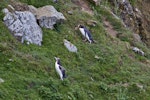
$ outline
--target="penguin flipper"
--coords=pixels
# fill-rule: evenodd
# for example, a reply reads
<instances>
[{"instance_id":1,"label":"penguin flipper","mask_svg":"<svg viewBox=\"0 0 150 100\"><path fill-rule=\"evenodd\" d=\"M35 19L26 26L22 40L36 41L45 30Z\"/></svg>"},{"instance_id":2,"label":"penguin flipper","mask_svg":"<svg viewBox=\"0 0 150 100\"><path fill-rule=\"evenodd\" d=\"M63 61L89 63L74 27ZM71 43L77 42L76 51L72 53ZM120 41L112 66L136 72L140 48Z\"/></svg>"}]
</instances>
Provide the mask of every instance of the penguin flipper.
<instances>
[{"instance_id":1,"label":"penguin flipper","mask_svg":"<svg viewBox=\"0 0 150 100\"><path fill-rule=\"evenodd\" d=\"M66 75L65 70L62 70L63 78L66 78Z\"/></svg>"},{"instance_id":2,"label":"penguin flipper","mask_svg":"<svg viewBox=\"0 0 150 100\"><path fill-rule=\"evenodd\" d=\"M65 69L61 66L59 66L60 69L62 73L63 77L63 78L67 78L66 77Z\"/></svg>"},{"instance_id":3,"label":"penguin flipper","mask_svg":"<svg viewBox=\"0 0 150 100\"><path fill-rule=\"evenodd\" d=\"M85 37L86 39L87 32L85 30Z\"/></svg>"}]
</instances>

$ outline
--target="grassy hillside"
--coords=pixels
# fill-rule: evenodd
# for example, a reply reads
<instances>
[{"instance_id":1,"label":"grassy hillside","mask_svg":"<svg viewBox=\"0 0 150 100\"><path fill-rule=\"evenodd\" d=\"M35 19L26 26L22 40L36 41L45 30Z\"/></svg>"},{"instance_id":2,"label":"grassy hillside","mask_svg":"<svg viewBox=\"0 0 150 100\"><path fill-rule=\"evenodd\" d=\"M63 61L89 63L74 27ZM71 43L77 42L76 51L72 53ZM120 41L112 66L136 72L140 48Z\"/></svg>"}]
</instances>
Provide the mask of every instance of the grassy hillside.
<instances>
[{"instance_id":1,"label":"grassy hillside","mask_svg":"<svg viewBox=\"0 0 150 100\"><path fill-rule=\"evenodd\" d=\"M89 15L81 11L78 7L68 0L61 1L57 4L55 4L50 0L19 0L22 2L33 5L37 7L48 5L52 5L59 11L63 13L67 20L61 25L57 25L56 30L43 29L43 42L41 47L34 45L30 45L22 44L15 39L10 33L5 25L4 25L2 20L4 15L0 11L0 57L0 78L4 79L5 83L0 83L0 100L67 100L149 100L150 96L150 65L148 62L150 58L150 50L142 44L133 43L137 46L143 49L146 53L146 57L135 54L132 50L128 49L128 45L132 42L132 33L128 30L124 28L120 21L116 19L104 8L100 6L96 7L91 5L94 11L94 16ZM93 37L96 42L95 44L91 44L82 41L82 38L80 32L74 30L75 26L83 22L86 26L86 22L90 19L97 21L97 25L94 27L87 26L92 32ZM66 68L68 77L63 81L61 81L55 71L54 65L55 61L54 59L55 55L61 59L62 65ZM124 34L121 39L115 38L108 34L105 29L103 25L103 20L104 18L110 22L118 33ZM67 50L63 44L63 39L67 39L77 46L78 50L78 53L71 53ZM10 2L3 0L0 4L0 9L4 8ZM74 8L77 8L73 11L73 15L70 15L66 12ZM97 59L94 57L96 56L100 57Z\"/></svg>"}]
</instances>

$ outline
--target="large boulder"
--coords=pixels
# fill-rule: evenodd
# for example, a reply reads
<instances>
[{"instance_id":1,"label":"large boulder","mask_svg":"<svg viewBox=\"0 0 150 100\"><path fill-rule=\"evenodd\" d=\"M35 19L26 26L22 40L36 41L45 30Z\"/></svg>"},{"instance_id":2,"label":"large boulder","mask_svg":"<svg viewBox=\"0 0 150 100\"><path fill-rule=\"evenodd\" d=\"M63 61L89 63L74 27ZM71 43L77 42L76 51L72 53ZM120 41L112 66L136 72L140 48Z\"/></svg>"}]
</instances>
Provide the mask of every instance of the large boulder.
<instances>
[{"instance_id":1,"label":"large boulder","mask_svg":"<svg viewBox=\"0 0 150 100\"><path fill-rule=\"evenodd\" d=\"M38 23L41 27L50 28L48 29L53 29L55 24L60 23L62 23L65 19L66 21L66 19L63 14L57 11L53 6L49 5L38 8L36 8L30 5L29 8L32 13L34 13L35 17L36 16Z\"/></svg>"},{"instance_id":2,"label":"large boulder","mask_svg":"<svg viewBox=\"0 0 150 100\"><path fill-rule=\"evenodd\" d=\"M40 27L38 25L35 17L31 12L27 11L15 11L13 7L11 5L10 8L11 6L11 11L5 8L6 9L3 9L4 14L5 12L5 17L3 19L4 23L15 37L23 43L25 42L23 41L26 41L28 45L29 44L35 44L41 46L42 38L42 31Z\"/></svg>"}]
</instances>

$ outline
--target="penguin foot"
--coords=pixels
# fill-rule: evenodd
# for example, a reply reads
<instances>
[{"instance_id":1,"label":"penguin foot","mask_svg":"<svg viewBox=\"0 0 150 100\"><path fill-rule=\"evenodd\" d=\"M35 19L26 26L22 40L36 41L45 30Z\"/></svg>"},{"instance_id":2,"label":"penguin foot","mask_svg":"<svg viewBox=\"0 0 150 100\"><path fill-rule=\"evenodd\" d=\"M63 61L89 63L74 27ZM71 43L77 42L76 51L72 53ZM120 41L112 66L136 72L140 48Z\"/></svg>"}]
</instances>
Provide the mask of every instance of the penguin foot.
<instances>
[{"instance_id":1,"label":"penguin foot","mask_svg":"<svg viewBox=\"0 0 150 100\"><path fill-rule=\"evenodd\" d=\"M85 39L83 39L83 42L87 42L88 41L85 37Z\"/></svg>"}]
</instances>

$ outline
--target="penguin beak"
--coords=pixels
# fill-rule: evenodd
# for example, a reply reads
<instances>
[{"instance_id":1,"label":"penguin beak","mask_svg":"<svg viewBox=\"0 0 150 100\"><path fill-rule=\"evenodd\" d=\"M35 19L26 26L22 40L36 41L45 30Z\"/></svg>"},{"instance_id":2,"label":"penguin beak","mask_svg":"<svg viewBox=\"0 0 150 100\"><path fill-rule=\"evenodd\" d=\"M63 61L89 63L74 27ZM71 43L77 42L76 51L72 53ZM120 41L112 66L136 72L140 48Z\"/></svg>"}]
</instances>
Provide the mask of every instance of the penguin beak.
<instances>
[{"instance_id":1,"label":"penguin beak","mask_svg":"<svg viewBox=\"0 0 150 100\"><path fill-rule=\"evenodd\" d=\"M56 61L60 59L61 58L55 57L54 57Z\"/></svg>"},{"instance_id":2,"label":"penguin beak","mask_svg":"<svg viewBox=\"0 0 150 100\"><path fill-rule=\"evenodd\" d=\"M56 61L57 59L57 57L53 57L55 58Z\"/></svg>"}]
</instances>

